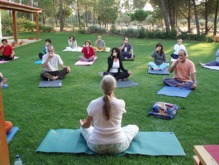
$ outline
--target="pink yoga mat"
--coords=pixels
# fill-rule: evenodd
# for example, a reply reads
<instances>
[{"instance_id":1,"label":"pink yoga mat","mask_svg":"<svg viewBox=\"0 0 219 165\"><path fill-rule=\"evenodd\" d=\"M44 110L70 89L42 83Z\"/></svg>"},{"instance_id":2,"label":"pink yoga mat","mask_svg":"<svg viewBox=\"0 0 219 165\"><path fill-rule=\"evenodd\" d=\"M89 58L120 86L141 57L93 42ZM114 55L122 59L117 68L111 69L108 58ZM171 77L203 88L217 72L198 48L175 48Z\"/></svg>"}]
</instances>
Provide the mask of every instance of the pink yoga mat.
<instances>
[{"instance_id":1,"label":"pink yoga mat","mask_svg":"<svg viewBox=\"0 0 219 165\"><path fill-rule=\"evenodd\" d=\"M204 145L205 148L210 154L219 165L219 145Z\"/></svg>"},{"instance_id":2,"label":"pink yoga mat","mask_svg":"<svg viewBox=\"0 0 219 165\"><path fill-rule=\"evenodd\" d=\"M94 61L87 62L85 61L80 61L82 60L77 61L74 65L81 66L88 66L93 64L97 58L97 55L94 60Z\"/></svg>"}]
</instances>

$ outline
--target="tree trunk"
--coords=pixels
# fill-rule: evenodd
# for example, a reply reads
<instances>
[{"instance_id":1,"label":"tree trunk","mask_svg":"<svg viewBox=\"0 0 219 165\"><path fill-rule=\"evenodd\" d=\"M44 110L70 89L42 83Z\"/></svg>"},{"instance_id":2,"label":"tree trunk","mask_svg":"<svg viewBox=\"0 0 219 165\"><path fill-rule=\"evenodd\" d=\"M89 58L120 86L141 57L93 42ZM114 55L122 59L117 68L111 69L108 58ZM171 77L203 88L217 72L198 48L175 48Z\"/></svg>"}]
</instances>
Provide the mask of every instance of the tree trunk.
<instances>
[{"instance_id":1,"label":"tree trunk","mask_svg":"<svg viewBox=\"0 0 219 165\"><path fill-rule=\"evenodd\" d=\"M63 15L63 11L62 0L59 0L59 18L60 28L60 32L63 31L64 26Z\"/></svg>"},{"instance_id":2,"label":"tree trunk","mask_svg":"<svg viewBox=\"0 0 219 165\"><path fill-rule=\"evenodd\" d=\"M219 4L219 0L217 0L216 3L215 15L214 22L214 30L213 35L216 36L217 30L217 20L218 12Z\"/></svg>"},{"instance_id":3,"label":"tree trunk","mask_svg":"<svg viewBox=\"0 0 219 165\"><path fill-rule=\"evenodd\" d=\"M187 18L188 22L188 31L190 31L191 27L191 5L190 0L189 0L188 11L188 20Z\"/></svg>"},{"instance_id":4,"label":"tree trunk","mask_svg":"<svg viewBox=\"0 0 219 165\"><path fill-rule=\"evenodd\" d=\"M161 6L162 11L165 23L166 29L166 33L169 34L170 32L170 26L167 13L164 1L162 0L160 0Z\"/></svg>"},{"instance_id":5,"label":"tree trunk","mask_svg":"<svg viewBox=\"0 0 219 165\"><path fill-rule=\"evenodd\" d=\"M207 0L205 0L205 35L207 35L208 31L208 7Z\"/></svg>"},{"instance_id":6,"label":"tree trunk","mask_svg":"<svg viewBox=\"0 0 219 165\"><path fill-rule=\"evenodd\" d=\"M195 3L195 0L193 0L194 9L195 19L196 24L197 34L200 35L200 31L199 22L197 11L197 7Z\"/></svg>"},{"instance_id":7,"label":"tree trunk","mask_svg":"<svg viewBox=\"0 0 219 165\"><path fill-rule=\"evenodd\" d=\"M78 18L78 22L80 28L80 11L79 4L79 0L77 0L77 6Z\"/></svg>"}]
</instances>

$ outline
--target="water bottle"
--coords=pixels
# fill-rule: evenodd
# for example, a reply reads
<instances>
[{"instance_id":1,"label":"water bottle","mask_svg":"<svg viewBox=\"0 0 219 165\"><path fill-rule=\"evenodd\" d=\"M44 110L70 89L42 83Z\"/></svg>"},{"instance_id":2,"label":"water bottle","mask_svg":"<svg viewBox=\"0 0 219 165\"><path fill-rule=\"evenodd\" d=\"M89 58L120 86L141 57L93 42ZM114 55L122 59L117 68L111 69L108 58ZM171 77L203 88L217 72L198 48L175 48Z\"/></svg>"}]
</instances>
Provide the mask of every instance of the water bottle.
<instances>
[{"instance_id":1,"label":"water bottle","mask_svg":"<svg viewBox=\"0 0 219 165\"><path fill-rule=\"evenodd\" d=\"M20 155L16 155L16 159L15 160L14 165L22 165L22 160L20 159Z\"/></svg>"}]
</instances>

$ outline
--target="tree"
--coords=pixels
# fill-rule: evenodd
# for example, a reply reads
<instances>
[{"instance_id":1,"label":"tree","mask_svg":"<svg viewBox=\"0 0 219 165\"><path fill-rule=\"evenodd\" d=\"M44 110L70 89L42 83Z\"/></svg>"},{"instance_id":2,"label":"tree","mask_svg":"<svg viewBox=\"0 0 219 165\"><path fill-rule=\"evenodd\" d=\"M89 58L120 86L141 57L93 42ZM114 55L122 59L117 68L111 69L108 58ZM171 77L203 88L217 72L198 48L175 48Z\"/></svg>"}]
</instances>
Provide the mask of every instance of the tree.
<instances>
[{"instance_id":1,"label":"tree","mask_svg":"<svg viewBox=\"0 0 219 165\"><path fill-rule=\"evenodd\" d=\"M133 9L136 10L142 10L145 6L145 4L149 1L147 0L133 0Z\"/></svg>"},{"instance_id":2,"label":"tree","mask_svg":"<svg viewBox=\"0 0 219 165\"><path fill-rule=\"evenodd\" d=\"M149 13L143 10L136 10L134 14L135 19L138 21L144 21L149 14L147 14Z\"/></svg>"},{"instance_id":3,"label":"tree","mask_svg":"<svg viewBox=\"0 0 219 165\"><path fill-rule=\"evenodd\" d=\"M219 0L216 0L215 4L216 8L215 11L214 24L214 30L213 35L216 36L217 30L217 20L218 12L219 4Z\"/></svg>"},{"instance_id":4,"label":"tree","mask_svg":"<svg viewBox=\"0 0 219 165\"><path fill-rule=\"evenodd\" d=\"M59 18L60 28L60 32L63 31L64 25L63 11L63 7L62 0L59 0Z\"/></svg>"},{"instance_id":5,"label":"tree","mask_svg":"<svg viewBox=\"0 0 219 165\"><path fill-rule=\"evenodd\" d=\"M167 34L171 33L170 32L170 26L167 13L165 4L163 0L160 0L161 8L163 15L166 29Z\"/></svg>"},{"instance_id":6,"label":"tree","mask_svg":"<svg viewBox=\"0 0 219 165\"><path fill-rule=\"evenodd\" d=\"M118 7L119 1L117 0L102 0L98 3L97 7L98 7L97 13L97 17L100 25L103 24L104 24L105 27L108 28L108 23L110 23L114 24L114 23L116 20L118 16Z\"/></svg>"},{"instance_id":7,"label":"tree","mask_svg":"<svg viewBox=\"0 0 219 165\"><path fill-rule=\"evenodd\" d=\"M196 5L195 0L191 0L193 1L194 11L195 18L196 26L197 34L200 35L200 31L199 22L197 10L197 6Z\"/></svg>"}]
</instances>

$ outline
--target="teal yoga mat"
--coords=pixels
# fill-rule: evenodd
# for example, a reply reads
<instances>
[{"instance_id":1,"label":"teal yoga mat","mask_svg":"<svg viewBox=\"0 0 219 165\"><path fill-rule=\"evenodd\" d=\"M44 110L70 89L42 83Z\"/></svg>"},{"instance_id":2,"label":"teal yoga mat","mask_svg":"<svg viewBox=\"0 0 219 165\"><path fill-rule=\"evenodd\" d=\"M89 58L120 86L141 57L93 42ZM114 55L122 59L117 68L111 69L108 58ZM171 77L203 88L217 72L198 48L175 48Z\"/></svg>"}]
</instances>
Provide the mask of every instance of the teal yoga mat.
<instances>
[{"instance_id":1,"label":"teal yoga mat","mask_svg":"<svg viewBox=\"0 0 219 165\"><path fill-rule=\"evenodd\" d=\"M128 150L123 153L118 155L131 154L149 155L154 156L184 156L186 155L180 143L173 132L139 132L133 140ZM96 154L91 151L88 148L84 139L80 133L79 129L75 130L69 129L59 129L57 130L50 130L40 145L36 150L36 152L57 153L77 153Z\"/></svg>"}]
</instances>

